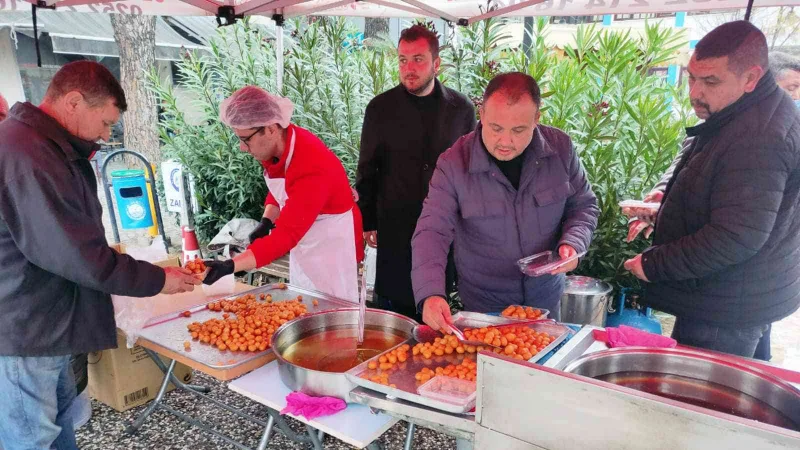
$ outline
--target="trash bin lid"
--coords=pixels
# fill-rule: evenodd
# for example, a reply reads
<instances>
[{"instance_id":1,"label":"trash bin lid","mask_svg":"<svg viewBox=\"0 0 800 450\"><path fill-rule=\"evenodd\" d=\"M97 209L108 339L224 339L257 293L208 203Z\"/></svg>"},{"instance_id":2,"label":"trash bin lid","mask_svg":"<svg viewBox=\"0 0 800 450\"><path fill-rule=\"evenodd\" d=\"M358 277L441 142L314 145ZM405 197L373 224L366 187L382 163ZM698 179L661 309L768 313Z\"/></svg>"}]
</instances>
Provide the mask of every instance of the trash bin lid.
<instances>
[{"instance_id":1,"label":"trash bin lid","mask_svg":"<svg viewBox=\"0 0 800 450\"><path fill-rule=\"evenodd\" d=\"M131 177L144 176L144 170L119 170L110 172L113 178L122 178Z\"/></svg>"},{"instance_id":2,"label":"trash bin lid","mask_svg":"<svg viewBox=\"0 0 800 450\"><path fill-rule=\"evenodd\" d=\"M589 277L581 276L567 276L565 282L565 294L594 296L595 295L605 295L612 291L613 287L609 283Z\"/></svg>"}]
</instances>

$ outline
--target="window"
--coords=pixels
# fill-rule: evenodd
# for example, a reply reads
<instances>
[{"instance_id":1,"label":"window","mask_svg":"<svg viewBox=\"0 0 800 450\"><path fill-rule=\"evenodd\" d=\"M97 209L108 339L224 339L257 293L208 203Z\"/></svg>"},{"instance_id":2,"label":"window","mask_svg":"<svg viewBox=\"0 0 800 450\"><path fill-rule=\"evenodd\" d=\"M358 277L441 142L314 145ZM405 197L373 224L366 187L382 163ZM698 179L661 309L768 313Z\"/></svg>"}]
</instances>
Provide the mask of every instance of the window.
<instances>
[{"instance_id":1,"label":"window","mask_svg":"<svg viewBox=\"0 0 800 450\"><path fill-rule=\"evenodd\" d=\"M593 16L554 16L550 18L550 23L555 24L576 25L594 23L600 23L603 19L603 15L597 15Z\"/></svg>"}]
</instances>

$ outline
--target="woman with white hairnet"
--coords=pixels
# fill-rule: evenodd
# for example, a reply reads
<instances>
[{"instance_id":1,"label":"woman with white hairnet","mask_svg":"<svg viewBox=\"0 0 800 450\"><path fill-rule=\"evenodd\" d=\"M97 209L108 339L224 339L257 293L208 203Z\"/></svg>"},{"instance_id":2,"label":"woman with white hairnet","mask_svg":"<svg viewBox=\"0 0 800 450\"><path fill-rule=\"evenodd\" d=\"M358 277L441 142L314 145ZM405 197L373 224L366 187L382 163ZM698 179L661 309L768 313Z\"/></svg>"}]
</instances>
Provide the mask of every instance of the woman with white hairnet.
<instances>
[{"instance_id":1,"label":"woman with white hairnet","mask_svg":"<svg viewBox=\"0 0 800 450\"><path fill-rule=\"evenodd\" d=\"M350 300L358 299L357 264L364 256L360 215L345 171L339 159L318 138L308 131L290 123L293 107L290 100L269 93L255 86L246 86L221 103L220 121L231 127L240 141L240 150L248 153L261 162L269 192L260 226L250 235L251 244L245 252L228 261L213 261L206 264L211 268L203 282L211 285L225 275L266 265L290 252L290 282L295 285Z\"/></svg>"}]
</instances>

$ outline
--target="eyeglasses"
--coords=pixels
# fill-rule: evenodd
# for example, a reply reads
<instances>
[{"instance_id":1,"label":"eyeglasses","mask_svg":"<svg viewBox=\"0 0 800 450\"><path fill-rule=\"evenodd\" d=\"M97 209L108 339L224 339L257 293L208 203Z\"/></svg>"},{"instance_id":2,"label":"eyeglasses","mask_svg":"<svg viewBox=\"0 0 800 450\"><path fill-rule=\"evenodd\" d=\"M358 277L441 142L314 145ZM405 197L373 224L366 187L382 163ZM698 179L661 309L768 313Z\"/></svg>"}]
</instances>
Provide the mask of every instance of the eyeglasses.
<instances>
[{"instance_id":1,"label":"eyeglasses","mask_svg":"<svg viewBox=\"0 0 800 450\"><path fill-rule=\"evenodd\" d=\"M248 146L249 148L249 140L250 140L257 134L266 128L263 125L262 127L258 127L253 133L248 136L244 138L237 136L241 142Z\"/></svg>"}]
</instances>

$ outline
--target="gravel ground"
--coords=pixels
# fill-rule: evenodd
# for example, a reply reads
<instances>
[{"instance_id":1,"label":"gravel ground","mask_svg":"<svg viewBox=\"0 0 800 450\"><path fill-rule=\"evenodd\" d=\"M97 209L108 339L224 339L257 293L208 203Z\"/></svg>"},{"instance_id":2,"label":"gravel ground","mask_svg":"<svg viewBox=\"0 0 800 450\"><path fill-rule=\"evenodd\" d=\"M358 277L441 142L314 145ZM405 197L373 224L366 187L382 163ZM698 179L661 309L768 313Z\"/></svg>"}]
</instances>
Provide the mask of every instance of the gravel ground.
<instances>
[{"instance_id":1,"label":"gravel ground","mask_svg":"<svg viewBox=\"0 0 800 450\"><path fill-rule=\"evenodd\" d=\"M103 404L92 400L92 419L77 431L78 447L84 450L123 450L146 449L205 450L233 450L237 448L163 411L158 411L148 418L138 433L131 436L124 432L125 427L145 409L145 405L120 413ZM256 447L263 431L261 427L222 410L209 402L198 402L196 396L180 391L173 391L165 395L166 405L213 426L224 434L252 448ZM226 382L220 382L195 370L193 383L211 387L211 396L264 421L268 418L265 407L229 390ZM414 440L414 450L435 450L456 449L455 439L431 430L417 427ZM406 422L399 422L379 439L387 450L402 449L407 429ZM273 432L268 449L305 449L303 445L292 442L280 433ZM323 448L339 450L355 448L326 435ZM292 429L297 432L305 432L305 426L300 422L287 418Z\"/></svg>"}]
</instances>

